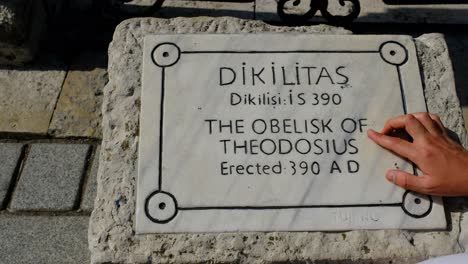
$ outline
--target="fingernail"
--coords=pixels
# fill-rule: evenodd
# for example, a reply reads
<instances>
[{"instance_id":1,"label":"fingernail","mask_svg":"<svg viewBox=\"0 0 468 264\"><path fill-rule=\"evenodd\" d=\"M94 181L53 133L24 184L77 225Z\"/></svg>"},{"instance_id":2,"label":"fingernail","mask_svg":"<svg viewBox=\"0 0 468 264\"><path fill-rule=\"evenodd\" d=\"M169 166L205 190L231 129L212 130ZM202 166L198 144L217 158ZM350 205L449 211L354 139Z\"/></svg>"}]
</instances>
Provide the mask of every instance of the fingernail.
<instances>
[{"instance_id":1,"label":"fingernail","mask_svg":"<svg viewBox=\"0 0 468 264\"><path fill-rule=\"evenodd\" d=\"M393 170L389 170L386 174L385 176L388 181L395 183L396 178L397 174L397 171Z\"/></svg>"},{"instance_id":2,"label":"fingernail","mask_svg":"<svg viewBox=\"0 0 468 264\"><path fill-rule=\"evenodd\" d=\"M372 129L368 129L367 132L369 134L374 134L377 132Z\"/></svg>"}]
</instances>

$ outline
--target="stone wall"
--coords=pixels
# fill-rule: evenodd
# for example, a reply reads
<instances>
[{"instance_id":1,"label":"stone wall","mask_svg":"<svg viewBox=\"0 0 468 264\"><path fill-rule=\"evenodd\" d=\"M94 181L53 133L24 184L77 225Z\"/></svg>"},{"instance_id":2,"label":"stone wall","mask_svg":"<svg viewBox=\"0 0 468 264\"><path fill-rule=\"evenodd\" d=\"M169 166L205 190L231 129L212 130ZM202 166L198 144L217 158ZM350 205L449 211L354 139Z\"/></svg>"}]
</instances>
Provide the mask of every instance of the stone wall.
<instances>
[{"instance_id":1,"label":"stone wall","mask_svg":"<svg viewBox=\"0 0 468 264\"><path fill-rule=\"evenodd\" d=\"M337 232L296 232L193 234L169 234L135 235L134 229L135 213L135 180L137 176L137 162L143 39L145 35L165 33L249 33L272 32L300 32L312 34L351 34L344 29L321 25L305 27L274 27L261 22L222 17L218 18L199 17L191 19L178 18L169 20L152 18L133 19L125 21L118 26L109 49L109 82L104 91L103 114L103 139L98 176L98 194L90 223L89 242L93 263L117 262L122 263L266 263L311 261L319 263L340 262L346 263L350 261L376 263L411 263L434 256L464 252L465 246L459 239L465 225L460 223L463 207L463 200L450 200L447 204L447 214L450 224L448 230L428 232L418 232L391 230ZM416 39L425 87L425 94L429 110L440 115L445 124L468 146L459 104L455 89L452 68L443 36L438 34L428 34Z\"/></svg>"}]
</instances>

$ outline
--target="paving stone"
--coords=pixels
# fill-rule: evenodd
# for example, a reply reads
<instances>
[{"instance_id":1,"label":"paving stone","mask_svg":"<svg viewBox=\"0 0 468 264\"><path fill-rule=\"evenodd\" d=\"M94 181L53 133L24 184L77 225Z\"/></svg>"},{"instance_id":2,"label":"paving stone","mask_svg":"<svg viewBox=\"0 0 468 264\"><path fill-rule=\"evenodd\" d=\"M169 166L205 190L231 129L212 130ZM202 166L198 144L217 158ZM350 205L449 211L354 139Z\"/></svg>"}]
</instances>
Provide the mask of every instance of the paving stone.
<instances>
[{"instance_id":1,"label":"paving stone","mask_svg":"<svg viewBox=\"0 0 468 264\"><path fill-rule=\"evenodd\" d=\"M50 54L45 54L32 65L17 67L7 67L0 70L0 132L13 132L41 134L46 134L48 129L52 114L64 80L66 72L66 65L57 57Z\"/></svg>"},{"instance_id":2,"label":"paving stone","mask_svg":"<svg viewBox=\"0 0 468 264\"><path fill-rule=\"evenodd\" d=\"M5 0L0 2L0 64L11 65L18 65L31 61L38 48L40 42L41 36L45 31L46 27L46 13L43 5L43 1L25 0Z\"/></svg>"},{"instance_id":3,"label":"paving stone","mask_svg":"<svg viewBox=\"0 0 468 264\"><path fill-rule=\"evenodd\" d=\"M89 52L79 55L77 60L71 64L68 72L50 124L49 133L56 137L84 137L101 138L101 115L102 91L107 81L107 54L104 52Z\"/></svg>"},{"instance_id":4,"label":"paving stone","mask_svg":"<svg viewBox=\"0 0 468 264\"><path fill-rule=\"evenodd\" d=\"M83 193L81 205L81 209L85 211L92 211L94 207L94 201L96 197L97 187L97 175L99 164L100 150L100 146L98 146L95 151L88 178L84 188Z\"/></svg>"},{"instance_id":5,"label":"paving stone","mask_svg":"<svg viewBox=\"0 0 468 264\"><path fill-rule=\"evenodd\" d=\"M420 4L414 5L390 5L386 4L382 1L368 0L359 0L361 7L361 13L355 22L390 23L423 23L446 24L468 24L468 4L436 4L432 5L428 4L424 5ZM281 19L277 14L277 4L278 0L256 0L256 18L261 20L274 21L278 21ZM311 0L301 1L301 4L296 7L293 6L293 0L291 0L287 6L289 9L288 13L302 14L309 10L308 6ZM328 11L332 14L338 14L343 15L347 14L337 1L329 1L329 7ZM311 21L323 21L319 11L316 16Z\"/></svg>"},{"instance_id":6,"label":"paving stone","mask_svg":"<svg viewBox=\"0 0 468 264\"><path fill-rule=\"evenodd\" d=\"M42 210L63 211L73 209L76 204L90 146L87 144L36 144L32 145L12 198L10 208L13 210Z\"/></svg>"},{"instance_id":7,"label":"paving stone","mask_svg":"<svg viewBox=\"0 0 468 264\"><path fill-rule=\"evenodd\" d=\"M4 202L9 188L12 181L15 170L20 160L21 155L24 145L19 143L0 143L0 208Z\"/></svg>"},{"instance_id":8,"label":"paving stone","mask_svg":"<svg viewBox=\"0 0 468 264\"><path fill-rule=\"evenodd\" d=\"M0 219L0 264L35 263L89 263L89 253L87 243L87 232L89 217L85 216L28 216L1 214Z\"/></svg>"}]
</instances>

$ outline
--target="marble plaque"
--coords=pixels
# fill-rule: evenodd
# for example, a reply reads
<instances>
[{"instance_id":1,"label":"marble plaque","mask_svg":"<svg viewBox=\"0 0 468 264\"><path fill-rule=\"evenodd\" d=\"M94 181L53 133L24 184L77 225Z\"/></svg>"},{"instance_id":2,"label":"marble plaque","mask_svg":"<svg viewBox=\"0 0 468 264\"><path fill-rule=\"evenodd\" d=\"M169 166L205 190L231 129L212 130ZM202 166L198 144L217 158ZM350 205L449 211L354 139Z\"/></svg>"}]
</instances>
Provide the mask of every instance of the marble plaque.
<instances>
[{"instance_id":1,"label":"marble plaque","mask_svg":"<svg viewBox=\"0 0 468 264\"><path fill-rule=\"evenodd\" d=\"M427 111L413 38L405 36L324 36L299 34L214 35L212 34L146 36L144 45L137 188L136 233L218 232L237 231L286 231L376 229L438 229L447 227L441 199L406 191L388 182L384 177L386 170L397 168L413 173L419 172L410 162L374 144L366 135L367 128L381 129L387 119L405 113Z\"/></svg>"}]
</instances>

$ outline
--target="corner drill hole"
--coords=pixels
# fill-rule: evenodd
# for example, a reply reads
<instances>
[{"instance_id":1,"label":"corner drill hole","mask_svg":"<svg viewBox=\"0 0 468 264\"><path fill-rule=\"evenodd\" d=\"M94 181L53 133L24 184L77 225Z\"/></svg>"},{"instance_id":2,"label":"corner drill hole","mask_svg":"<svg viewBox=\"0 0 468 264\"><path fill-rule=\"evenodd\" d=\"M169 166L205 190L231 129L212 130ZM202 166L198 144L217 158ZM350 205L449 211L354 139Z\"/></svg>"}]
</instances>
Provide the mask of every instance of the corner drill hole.
<instances>
[{"instance_id":1,"label":"corner drill hole","mask_svg":"<svg viewBox=\"0 0 468 264\"><path fill-rule=\"evenodd\" d=\"M391 49L390 54L391 56L395 56L396 55L396 51L392 50Z\"/></svg>"},{"instance_id":2,"label":"corner drill hole","mask_svg":"<svg viewBox=\"0 0 468 264\"><path fill-rule=\"evenodd\" d=\"M417 198L414 199L415 204L421 204L421 199Z\"/></svg>"},{"instance_id":3,"label":"corner drill hole","mask_svg":"<svg viewBox=\"0 0 468 264\"><path fill-rule=\"evenodd\" d=\"M162 210L164 210L166 206L167 205L163 202L159 203L158 207Z\"/></svg>"},{"instance_id":4,"label":"corner drill hole","mask_svg":"<svg viewBox=\"0 0 468 264\"><path fill-rule=\"evenodd\" d=\"M168 52L164 52L162 53L163 57L168 57L169 55L169 53Z\"/></svg>"}]
</instances>

